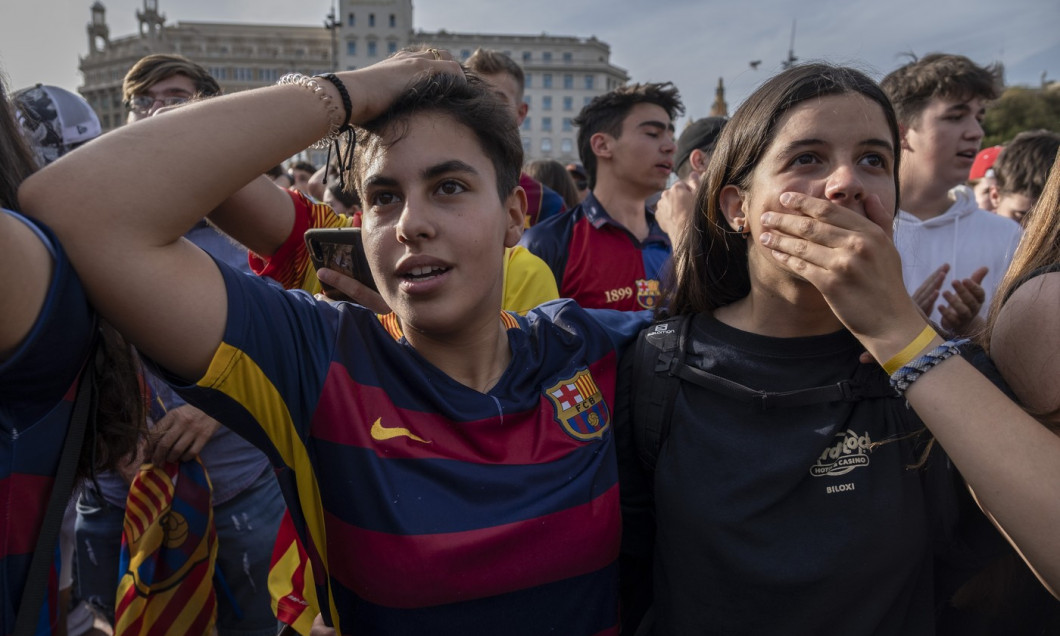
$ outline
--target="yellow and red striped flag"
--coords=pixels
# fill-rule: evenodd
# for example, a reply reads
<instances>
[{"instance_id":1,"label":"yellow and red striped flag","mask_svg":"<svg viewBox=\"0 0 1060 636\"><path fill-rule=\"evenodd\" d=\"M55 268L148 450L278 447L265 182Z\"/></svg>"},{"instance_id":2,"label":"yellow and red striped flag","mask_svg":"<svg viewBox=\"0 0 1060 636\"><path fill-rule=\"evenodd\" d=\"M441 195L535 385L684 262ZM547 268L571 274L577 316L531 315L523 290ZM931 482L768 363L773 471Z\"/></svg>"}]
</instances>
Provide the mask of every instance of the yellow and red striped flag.
<instances>
[{"instance_id":1,"label":"yellow and red striped flag","mask_svg":"<svg viewBox=\"0 0 1060 636\"><path fill-rule=\"evenodd\" d=\"M208 634L216 622L216 599L213 582L217 551L217 538L213 520L212 487L204 466L197 457L191 461L158 466L144 464L130 486L123 531L120 567L122 573L117 592L114 636L165 636Z\"/></svg>"}]
</instances>

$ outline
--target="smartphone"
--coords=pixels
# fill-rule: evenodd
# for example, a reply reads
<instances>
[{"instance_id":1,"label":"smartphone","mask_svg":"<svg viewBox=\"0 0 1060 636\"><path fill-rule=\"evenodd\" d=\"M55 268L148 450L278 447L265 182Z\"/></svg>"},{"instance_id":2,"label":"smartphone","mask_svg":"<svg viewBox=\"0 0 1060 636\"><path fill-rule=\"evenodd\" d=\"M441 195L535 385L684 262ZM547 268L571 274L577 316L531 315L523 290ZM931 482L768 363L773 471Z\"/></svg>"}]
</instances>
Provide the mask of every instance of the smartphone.
<instances>
[{"instance_id":1,"label":"smartphone","mask_svg":"<svg viewBox=\"0 0 1060 636\"><path fill-rule=\"evenodd\" d=\"M316 269L327 268L341 272L357 280L374 291L378 291L374 282L368 262L364 252L360 228L319 228L306 231L304 237L310 259ZM322 283L322 287L327 291L336 291L330 286ZM329 294L333 299L335 294Z\"/></svg>"}]
</instances>

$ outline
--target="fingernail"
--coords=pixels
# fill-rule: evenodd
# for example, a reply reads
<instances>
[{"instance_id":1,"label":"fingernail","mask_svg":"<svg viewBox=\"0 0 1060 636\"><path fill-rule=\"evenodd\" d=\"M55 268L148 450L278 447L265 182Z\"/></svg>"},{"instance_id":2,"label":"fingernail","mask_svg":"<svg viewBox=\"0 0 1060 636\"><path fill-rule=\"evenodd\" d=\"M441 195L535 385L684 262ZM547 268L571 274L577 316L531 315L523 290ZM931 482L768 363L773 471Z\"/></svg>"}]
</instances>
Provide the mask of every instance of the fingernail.
<instances>
[{"instance_id":1,"label":"fingernail","mask_svg":"<svg viewBox=\"0 0 1060 636\"><path fill-rule=\"evenodd\" d=\"M780 195L779 199L782 204L786 206L793 202L794 197L791 193L785 192Z\"/></svg>"},{"instance_id":2,"label":"fingernail","mask_svg":"<svg viewBox=\"0 0 1060 636\"><path fill-rule=\"evenodd\" d=\"M761 216L761 222L766 225L770 225L775 221L775 217L773 213L767 212Z\"/></svg>"},{"instance_id":3,"label":"fingernail","mask_svg":"<svg viewBox=\"0 0 1060 636\"><path fill-rule=\"evenodd\" d=\"M767 232L760 234L760 240L763 245L768 245L772 242L773 238L771 234Z\"/></svg>"}]
</instances>

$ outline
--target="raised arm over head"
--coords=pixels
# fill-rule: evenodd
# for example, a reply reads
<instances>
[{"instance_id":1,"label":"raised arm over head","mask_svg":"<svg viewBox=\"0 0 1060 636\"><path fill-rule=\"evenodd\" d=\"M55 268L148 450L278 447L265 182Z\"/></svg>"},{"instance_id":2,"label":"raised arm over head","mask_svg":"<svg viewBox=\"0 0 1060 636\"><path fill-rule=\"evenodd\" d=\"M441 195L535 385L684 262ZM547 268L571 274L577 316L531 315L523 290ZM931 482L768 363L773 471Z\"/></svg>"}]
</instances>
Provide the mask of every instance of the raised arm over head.
<instances>
[{"instance_id":1,"label":"raised arm over head","mask_svg":"<svg viewBox=\"0 0 1060 636\"><path fill-rule=\"evenodd\" d=\"M97 308L147 354L186 378L197 379L205 371L222 337L227 313L223 281L210 257L179 239L195 222L258 175L343 125L347 119L337 87L324 79L305 79L293 84L260 89L208 100L117 130L67 156L27 181L18 193L25 211L51 225L64 243ZM338 74L351 98L349 121L355 124L378 117L412 80L425 73L463 74L458 64L429 52L400 54L368 68Z\"/></svg>"}]
</instances>

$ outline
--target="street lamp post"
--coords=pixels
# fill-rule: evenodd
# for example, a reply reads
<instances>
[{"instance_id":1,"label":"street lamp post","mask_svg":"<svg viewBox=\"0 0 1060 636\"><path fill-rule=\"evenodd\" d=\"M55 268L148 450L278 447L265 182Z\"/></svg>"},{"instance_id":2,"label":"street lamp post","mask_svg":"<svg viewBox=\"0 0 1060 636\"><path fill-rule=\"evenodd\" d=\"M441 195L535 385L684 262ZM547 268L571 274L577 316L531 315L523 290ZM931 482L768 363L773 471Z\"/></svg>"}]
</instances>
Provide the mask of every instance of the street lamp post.
<instances>
[{"instance_id":1,"label":"street lamp post","mask_svg":"<svg viewBox=\"0 0 1060 636\"><path fill-rule=\"evenodd\" d=\"M331 71L334 72L338 70L338 49L337 34L340 24L337 20L336 15L336 10L333 4L331 9L325 20L324 25L330 32L331 38Z\"/></svg>"}]
</instances>

